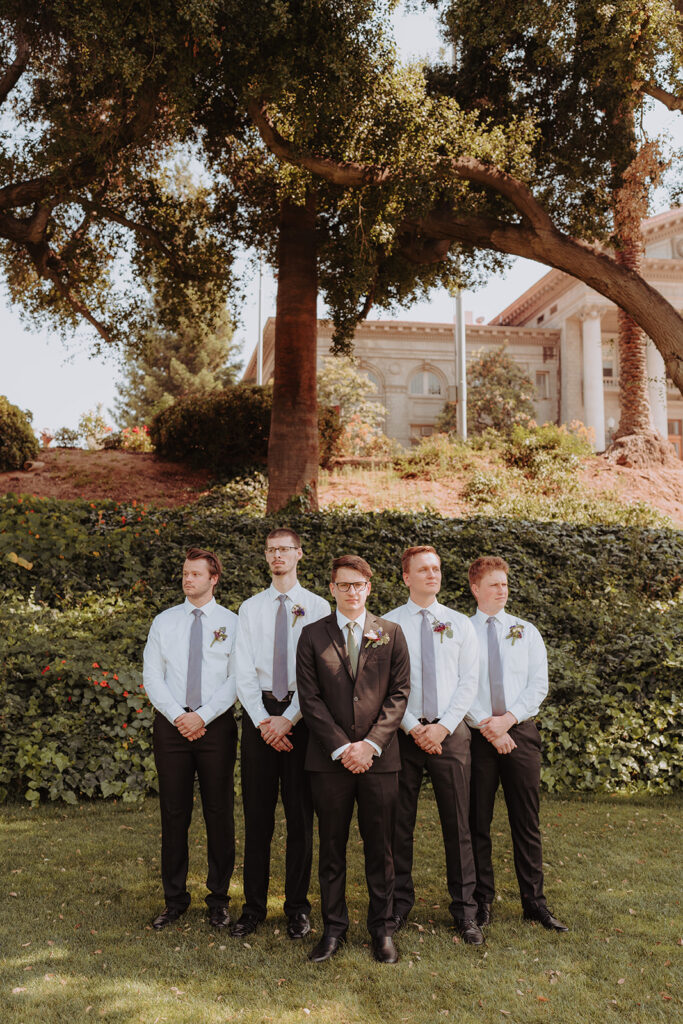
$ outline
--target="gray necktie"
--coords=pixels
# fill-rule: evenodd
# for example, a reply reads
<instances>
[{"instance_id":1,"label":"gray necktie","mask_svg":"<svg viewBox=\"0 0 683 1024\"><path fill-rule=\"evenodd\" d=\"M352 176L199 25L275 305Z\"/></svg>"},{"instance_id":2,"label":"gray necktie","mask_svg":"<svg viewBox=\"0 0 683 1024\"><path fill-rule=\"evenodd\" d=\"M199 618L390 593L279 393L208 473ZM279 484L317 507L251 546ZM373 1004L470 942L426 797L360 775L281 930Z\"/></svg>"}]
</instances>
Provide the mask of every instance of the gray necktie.
<instances>
[{"instance_id":1,"label":"gray necktie","mask_svg":"<svg viewBox=\"0 0 683 1024\"><path fill-rule=\"evenodd\" d=\"M276 615L275 623L274 642L272 688L273 695L277 700L284 701L288 694L288 634L287 613L285 605L287 597L283 594L278 597L280 603Z\"/></svg>"},{"instance_id":2,"label":"gray necktie","mask_svg":"<svg viewBox=\"0 0 683 1024\"><path fill-rule=\"evenodd\" d=\"M203 615L201 609L195 608L192 613L194 620L191 626L190 635L186 695L186 706L195 711L202 704L201 691L203 632L201 619Z\"/></svg>"},{"instance_id":3,"label":"gray necktie","mask_svg":"<svg viewBox=\"0 0 683 1024\"><path fill-rule=\"evenodd\" d=\"M436 666L433 631L427 609L422 609L421 646L423 718L432 723L438 716L438 702Z\"/></svg>"},{"instance_id":4,"label":"gray necktie","mask_svg":"<svg viewBox=\"0 0 683 1024\"><path fill-rule=\"evenodd\" d=\"M489 616L487 624L488 667L491 698L492 715L497 716L505 714L507 710L503 683L503 671L495 618Z\"/></svg>"},{"instance_id":5,"label":"gray necktie","mask_svg":"<svg viewBox=\"0 0 683 1024\"><path fill-rule=\"evenodd\" d=\"M355 635L354 623L348 622L346 627L348 631L347 651L351 666L353 678L355 678L357 672L359 656L359 651Z\"/></svg>"}]
</instances>

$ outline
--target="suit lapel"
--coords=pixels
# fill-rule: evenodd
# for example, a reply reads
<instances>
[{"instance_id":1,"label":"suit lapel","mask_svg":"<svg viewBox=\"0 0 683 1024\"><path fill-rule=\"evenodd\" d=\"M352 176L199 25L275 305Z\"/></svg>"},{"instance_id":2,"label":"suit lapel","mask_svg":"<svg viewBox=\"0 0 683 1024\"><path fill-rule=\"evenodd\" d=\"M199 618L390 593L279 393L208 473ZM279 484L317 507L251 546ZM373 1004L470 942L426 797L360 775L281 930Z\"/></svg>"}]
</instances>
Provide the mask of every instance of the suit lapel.
<instances>
[{"instance_id":1,"label":"suit lapel","mask_svg":"<svg viewBox=\"0 0 683 1024\"><path fill-rule=\"evenodd\" d=\"M353 676L350 662L342 634L337 621L335 612L325 620L326 627L329 635L340 659L346 670L351 681L353 681Z\"/></svg>"},{"instance_id":2,"label":"suit lapel","mask_svg":"<svg viewBox=\"0 0 683 1024\"><path fill-rule=\"evenodd\" d=\"M373 649L365 638L365 634L373 630L377 631L379 627L375 616L366 611L366 616L360 650L359 657L358 670L356 678L357 681L360 677L370 652Z\"/></svg>"}]
</instances>

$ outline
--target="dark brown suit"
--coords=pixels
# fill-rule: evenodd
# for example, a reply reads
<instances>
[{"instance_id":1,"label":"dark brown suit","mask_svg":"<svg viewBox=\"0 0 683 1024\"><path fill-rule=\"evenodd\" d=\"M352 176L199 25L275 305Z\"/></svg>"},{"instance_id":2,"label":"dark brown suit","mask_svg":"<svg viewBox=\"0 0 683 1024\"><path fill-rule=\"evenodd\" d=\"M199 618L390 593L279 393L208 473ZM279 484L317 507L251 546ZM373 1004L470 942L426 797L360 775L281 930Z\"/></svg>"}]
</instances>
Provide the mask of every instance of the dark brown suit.
<instances>
[{"instance_id":1,"label":"dark brown suit","mask_svg":"<svg viewBox=\"0 0 683 1024\"><path fill-rule=\"evenodd\" d=\"M397 778L401 763L396 734L405 711L410 685L410 666L407 645L400 626L367 613L363 633L381 630L390 637L388 643L373 648L364 637L360 650L357 676L354 681L343 636L334 613L303 629L297 649L297 685L302 713L310 733L305 766L309 770L320 835L319 873L323 919L326 933L338 937L346 932L349 921L345 898L346 848L354 803L358 802L358 820L364 846L369 895L368 928L373 936L391 935L393 931L392 909L394 872L391 848L398 788ZM341 746L361 740L373 741L382 751L366 773L354 774L333 758L331 754Z\"/></svg>"}]
</instances>

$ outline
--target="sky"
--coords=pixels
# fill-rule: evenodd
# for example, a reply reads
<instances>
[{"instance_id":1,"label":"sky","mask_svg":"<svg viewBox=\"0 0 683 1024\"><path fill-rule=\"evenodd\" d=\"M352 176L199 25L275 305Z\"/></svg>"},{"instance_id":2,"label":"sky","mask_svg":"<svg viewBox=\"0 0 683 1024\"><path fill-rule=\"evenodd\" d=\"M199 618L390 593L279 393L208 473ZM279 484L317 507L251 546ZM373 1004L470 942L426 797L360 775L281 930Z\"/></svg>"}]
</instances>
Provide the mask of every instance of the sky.
<instances>
[{"instance_id":1,"label":"sky","mask_svg":"<svg viewBox=\"0 0 683 1024\"><path fill-rule=\"evenodd\" d=\"M47 428L53 431L61 427L75 428L81 415L101 403L106 416L114 401L120 372L116 355L91 357L86 333L73 337L66 346L57 334L48 330L34 331L9 304L5 289L0 281L0 394L5 394L11 402L33 413L33 425L37 432ZM465 292L463 298L464 310L471 313L474 321L489 321L548 271L548 267L518 258L503 276L492 277L486 285L475 292ZM437 55L442 46L437 30L433 12L399 13L394 20L400 54L405 60ZM245 366L255 346L258 332L258 271L245 260L241 264L247 298L241 310L241 321L234 336L242 348L242 356ZM443 289L425 301L401 311L395 318L414 321L453 322L455 300ZM683 145L683 119L680 114L669 114L660 106L645 120L648 132L655 135L662 127L677 133L677 145ZM262 280L261 323L275 313L275 285L272 275L265 267ZM385 314L371 314L371 319L390 318ZM667 203L660 203L652 212L661 212ZM322 303L318 315L326 314Z\"/></svg>"}]
</instances>

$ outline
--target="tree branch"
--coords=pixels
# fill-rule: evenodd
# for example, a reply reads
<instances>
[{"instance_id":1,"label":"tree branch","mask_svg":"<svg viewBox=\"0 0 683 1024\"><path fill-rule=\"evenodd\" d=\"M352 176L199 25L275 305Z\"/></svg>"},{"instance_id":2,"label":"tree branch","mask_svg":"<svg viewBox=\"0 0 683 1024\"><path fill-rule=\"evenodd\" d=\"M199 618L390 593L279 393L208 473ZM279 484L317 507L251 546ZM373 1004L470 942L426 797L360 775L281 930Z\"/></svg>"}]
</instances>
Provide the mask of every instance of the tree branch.
<instances>
[{"instance_id":1,"label":"tree branch","mask_svg":"<svg viewBox=\"0 0 683 1024\"><path fill-rule=\"evenodd\" d=\"M648 82L643 85L642 92L657 100L667 107L669 110L674 111L678 110L683 112L683 98L663 89L654 83Z\"/></svg>"},{"instance_id":2,"label":"tree branch","mask_svg":"<svg viewBox=\"0 0 683 1024\"><path fill-rule=\"evenodd\" d=\"M105 219L118 224L142 236L163 254L173 266L179 275L187 275L187 270L183 267L174 254L163 241L157 231L148 224L138 222L131 219L111 208L101 204L80 198L74 200L91 215L98 214Z\"/></svg>"},{"instance_id":3,"label":"tree branch","mask_svg":"<svg viewBox=\"0 0 683 1024\"><path fill-rule=\"evenodd\" d=\"M0 104L4 103L8 95L19 79L26 68L30 54L30 48L28 38L19 29L17 32L17 46L16 55L13 61L5 71L0 79Z\"/></svg>"},{"instance_id":4,"label":"tree branch","mask_svg":"<svg viewBox=\"0 0 683 1024\"><path fill-rule=\"evenodd\" d=\"M0 209L5 209L31 205L40 201L50 195L54 188L54 184L51 178L37 178L0 188Z\"/></svg>"}]
</instances>

